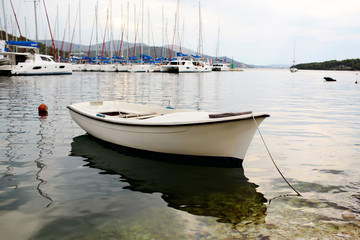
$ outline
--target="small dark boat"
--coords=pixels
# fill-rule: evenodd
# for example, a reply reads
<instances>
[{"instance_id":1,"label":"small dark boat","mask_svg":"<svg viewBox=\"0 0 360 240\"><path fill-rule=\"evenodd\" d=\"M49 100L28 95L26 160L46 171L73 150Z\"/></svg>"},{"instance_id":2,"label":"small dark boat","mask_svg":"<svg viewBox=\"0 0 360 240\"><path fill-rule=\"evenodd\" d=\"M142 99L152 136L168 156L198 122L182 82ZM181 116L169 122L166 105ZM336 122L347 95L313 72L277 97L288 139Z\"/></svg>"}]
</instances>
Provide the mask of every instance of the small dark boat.
<instances>
[{"instance_id":1,"label":"small dark boat","mask_svg":"<svg viewBox=\"0 0 360 240\"><path fill-rule=\"evenodd\" d=\"M335 81L337 80L330 77L324 77L325 81Z\"/></svg>"}]
</instances>

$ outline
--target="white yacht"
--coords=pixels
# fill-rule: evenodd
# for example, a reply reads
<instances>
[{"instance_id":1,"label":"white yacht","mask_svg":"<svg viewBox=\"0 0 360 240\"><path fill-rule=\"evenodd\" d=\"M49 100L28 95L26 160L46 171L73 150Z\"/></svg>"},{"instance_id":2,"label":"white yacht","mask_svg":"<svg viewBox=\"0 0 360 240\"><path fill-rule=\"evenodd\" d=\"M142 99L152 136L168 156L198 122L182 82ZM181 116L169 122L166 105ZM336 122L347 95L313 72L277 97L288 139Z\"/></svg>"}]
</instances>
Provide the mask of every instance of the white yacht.
<instances>
[{"instance_id":1,"label":"white yacht","mask_svg":"<svg viewBox=\"0 0 360 240\"><path fill-rule=\"evenodd\" d=\"M211 70L211 66L203 61L199 60L187 59L181 58L176 58L175 60L171 61L167 64L160 67L160 71L163 72L183 73L190 72L210 72Z\"/></svg>"},{"instance_id":2,"label":"white yacht","mask_svg":"<svg viewBox=\"0 0 360 240\"><path fill-rule=\"evenodd\" d=\"M71 61L72 67L73 72L86 71L87 71L87 69L86 65L87 65L83 56L77 57L79 56L72 56L70 57Z\"/></svg>"},{"instance_id":3,"label":"white yacht","mask_svg":"<svg viewBox=\"0 0 360 240\"><path fill-rule=\"evenodd\" d=\"M87 71L87 64L72 64L73 71Z\"/></svg>"},{"instance_id":4,"label":"white yacht","mask_svg":"<svg viewBox=\"0 0 360 240\"><path fill-rule=\"evenodd\" d=\"M40 54L38 53L39 43L35 42L15 41L6 41L6 45L15 48L16 52L0 51L3 61L0 61L0 75L53 75L68 74L72 74L72 65L67 63L54 62L52 56ZM18 48L24 48L27 52L22 53L18 52Z\"/></svg>"},{"instance_id":5,"label":"white yacht","mask_svg":"<svg viewBox=\"0 0 360 240\"><path fill-rule=\"evenodd\" d=\"M154 70L153 65L147 64L129 64L127 70L129 72L153 72Z\"/></svg>"},{"instance_id":6,"label":"white yacht","mask_svg":"<svg viewBox=\"0 0 360 240\"><path fill-rule=\"evenodd\" d=\"M204 61L201 59L197 60L194 61L197 66L200 66L200 72L210 72L212 71L212 67L209 63Z\"/></svg>"},{"instance_id":7,"label":"white yacht","mask_svg":"<svg viewBox=\"0 0 360 240\"><path fill-rule=\"evenodd\" d=\"M116 71L119 72L127 72L129 67L128 68L128 64L126 63L120 63L116 65L118 66L117 67Z\"/></svg>"},{"instance_id":8,"label":"white yacht","mask_svg":"<svg viewBox=\"0 0 360 240\"><path fill-rule=\"evenodd\" d=\"M219 61L217 61L213 63L212 66L212 71L229 71L230 67L228 63Z\"/></svg>"},{"instance_id":9,"label":"white yacht","mask_svg":"<svg viewBox=\"0 0 360 240\"><path fill-rule=\"evenodd\" d=\"M104 64L100 65L101 67L101 71L106 72L116 72L117 70L117 65L113 63L107 63L109 64Z\"/></svg>"}]
</instances>

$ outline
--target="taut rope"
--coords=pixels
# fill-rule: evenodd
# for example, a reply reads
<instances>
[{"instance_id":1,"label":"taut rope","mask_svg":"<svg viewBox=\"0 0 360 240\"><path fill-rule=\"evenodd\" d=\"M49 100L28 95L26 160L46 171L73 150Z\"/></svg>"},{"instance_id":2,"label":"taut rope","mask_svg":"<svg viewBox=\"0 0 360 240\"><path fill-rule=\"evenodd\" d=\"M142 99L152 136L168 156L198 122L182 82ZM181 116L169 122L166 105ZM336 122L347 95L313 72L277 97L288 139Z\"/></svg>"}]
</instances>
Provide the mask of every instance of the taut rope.
<instances>
[{"instance_id":1,"label":"taut rope","mask_svg":"<svg viewBox=\"0 0 360 240\"><path fill-rule=\"evenodd\" d=\"M261 133L258 125L253 114L252 113L252 117L257 128L257 132L258 131L263 143L275 167L281 176L288 185L297 195L298 196L302 196L286 179L278 167L273 158L269 150Z\"/></svg>"}]
</instances>

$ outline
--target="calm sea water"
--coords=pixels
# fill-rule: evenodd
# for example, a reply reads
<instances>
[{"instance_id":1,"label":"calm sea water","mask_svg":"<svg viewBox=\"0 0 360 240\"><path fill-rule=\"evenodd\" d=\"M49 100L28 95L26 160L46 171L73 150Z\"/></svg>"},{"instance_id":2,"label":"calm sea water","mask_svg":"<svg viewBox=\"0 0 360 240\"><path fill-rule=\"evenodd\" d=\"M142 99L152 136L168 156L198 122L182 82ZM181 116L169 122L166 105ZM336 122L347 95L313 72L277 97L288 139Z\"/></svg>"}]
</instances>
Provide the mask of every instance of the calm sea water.
<instances>
[{"instance_id":1,"label":"calm sea water","mask_svg":"<svg viewBox=\"0 0 360 240\"><path fill-rule=\"evenodd\" d=\"M360 180L359 176L360 150L360 78L355 72L301 71L292 75L288 70L246 70L242 72L226 72L198 74L126 73L75 73L70 76L0 77L0 233L2 239L311 239L359 239L360 225ZM167 106L169 99L172 107L220 112L252 110L257 113L267 113L272 115L261 124L260 129L271 154L288 181L301 193L302 197L286 196L294 193L275 169L258 133L254 137L243 164L243 168L230 168L192 165L171 162L171 158L160 159L114 148L90 137L78 126L71 119L66 106L77 101L116 100L162 106ZM37 108L42 102L49 106L49 115L43 118L38 115ZM324 75L336 78L338 82L323 82ZM343 218L344 214L354 219Z\"/></svg>"}]
</instances>

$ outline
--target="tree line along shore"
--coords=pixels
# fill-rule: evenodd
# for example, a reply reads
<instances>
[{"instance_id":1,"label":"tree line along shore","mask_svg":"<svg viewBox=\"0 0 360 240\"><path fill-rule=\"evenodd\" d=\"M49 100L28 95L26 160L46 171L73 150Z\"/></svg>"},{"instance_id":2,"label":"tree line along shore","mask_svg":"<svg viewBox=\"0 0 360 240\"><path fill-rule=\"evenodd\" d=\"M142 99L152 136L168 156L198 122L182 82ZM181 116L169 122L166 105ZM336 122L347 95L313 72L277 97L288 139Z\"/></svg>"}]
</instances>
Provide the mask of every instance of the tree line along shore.
<instances>
[{"instance_id":1,"label":"tree line along shore","mask_svg":"<svg viewBox=\"0 0 360 240\"><path fill-rule=\"evenodd\" d=\"M340 61L336 60L332 60L323 62L318 62L308 63L298 64L295 66L297 69L310 70L341 70L356 71L360 70L360 59L348 59Z\"/></svg>"}]
</instances>

